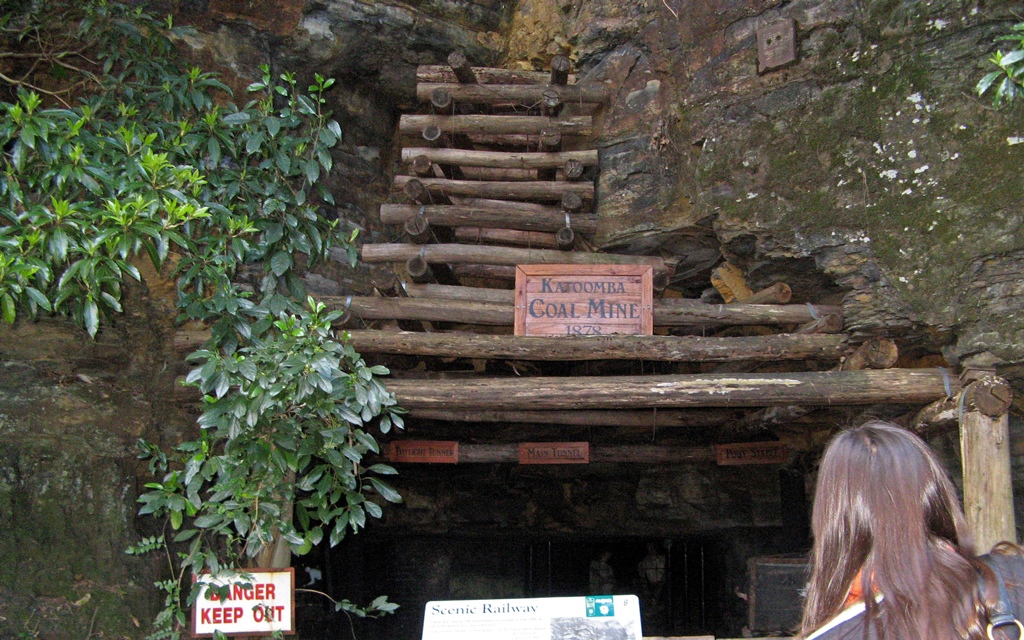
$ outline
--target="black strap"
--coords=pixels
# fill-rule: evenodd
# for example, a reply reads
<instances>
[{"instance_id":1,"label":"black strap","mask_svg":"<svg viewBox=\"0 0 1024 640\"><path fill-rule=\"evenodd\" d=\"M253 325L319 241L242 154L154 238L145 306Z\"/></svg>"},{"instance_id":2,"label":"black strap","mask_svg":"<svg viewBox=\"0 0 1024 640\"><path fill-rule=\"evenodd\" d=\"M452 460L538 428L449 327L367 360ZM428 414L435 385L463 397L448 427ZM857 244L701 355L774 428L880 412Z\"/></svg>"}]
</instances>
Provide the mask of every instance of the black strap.
<instances>
[{"instance_id":1,"label":"black strap","mask_svg":"<svg viewBox=\"0 0 1024 640\"><path fill-rule=\"evenodd\" d=\"M1013 625L1018 629L1017 639L1024 638L1024 627L1015 615L1005 581L996 563L988 555L980 558L994 573L999 592L997 602L988 609L988 618L987 633L989 640L994 640L993 632L996 628Z\"/></svg>"}]
</instances>

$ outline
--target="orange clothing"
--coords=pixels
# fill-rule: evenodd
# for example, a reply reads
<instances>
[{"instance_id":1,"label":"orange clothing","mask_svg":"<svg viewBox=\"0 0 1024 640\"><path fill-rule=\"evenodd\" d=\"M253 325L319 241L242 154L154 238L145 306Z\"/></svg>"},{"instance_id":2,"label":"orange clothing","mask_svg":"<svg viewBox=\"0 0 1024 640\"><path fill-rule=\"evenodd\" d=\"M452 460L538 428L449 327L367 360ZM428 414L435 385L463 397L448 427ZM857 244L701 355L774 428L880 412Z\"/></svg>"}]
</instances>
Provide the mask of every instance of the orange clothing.
<instances>
[{"instance_id":1,"label":"orange clothing","mask_svg":"<svg viewBox=\"0 0 1024 640\"><path fill-rule=\"evenodd\" d=\"M858 571L852 582L849 592L842 608L844 609L860 601L863 595L862 586L862 571Z\"/></svg>"}]
</instances>

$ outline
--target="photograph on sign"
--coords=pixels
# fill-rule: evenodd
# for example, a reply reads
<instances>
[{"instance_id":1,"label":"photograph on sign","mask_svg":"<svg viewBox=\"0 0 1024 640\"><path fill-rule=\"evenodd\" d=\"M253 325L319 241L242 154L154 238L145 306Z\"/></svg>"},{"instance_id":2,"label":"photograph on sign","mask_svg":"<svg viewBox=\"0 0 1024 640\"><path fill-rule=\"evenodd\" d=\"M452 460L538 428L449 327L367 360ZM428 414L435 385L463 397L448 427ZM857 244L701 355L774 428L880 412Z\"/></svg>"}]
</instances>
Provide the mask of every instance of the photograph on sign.
<instances>
[{"instance_id":1,"label":"photograph on sign","mask_svg":"<svg viewBox=\"0 0 1024 640\"><path fill-rule=\"evenodd\" d=\"M639 600L635 595L602 595L592 596L548 598L447 601L429 601L425 607L422 640L478 640L484 636L489 640L573 640L581 637L596 640L642 640Z\"/></svg>"},{"instance_id":2,"label":"photograph on sign","mask_svg":"<svg viewBox=\"0 0 1024 640\"><path fill-rule=\"evenodd\" d=\"M648 265L610 265L520 265L516 267L515 319L514 334L526 336L577 336L619 334L648 335L653 334L653 268Z\"/></svg>"},{"instance_id":3,"label":"photograph on sign","mask_svg":"<svg viewBox=\"0 0 1024 640\"><path fill-rule=\"evenodd\" d=\"M269 570L248 570L243 573L225 572L216 575L205 573L196 577L195 581L202 585L202 591L193 608L193 635L197 637L213 636L216 631L229 635L269 636L275 633L295 634L294 568Z\"/></svg>"}]
</instances>

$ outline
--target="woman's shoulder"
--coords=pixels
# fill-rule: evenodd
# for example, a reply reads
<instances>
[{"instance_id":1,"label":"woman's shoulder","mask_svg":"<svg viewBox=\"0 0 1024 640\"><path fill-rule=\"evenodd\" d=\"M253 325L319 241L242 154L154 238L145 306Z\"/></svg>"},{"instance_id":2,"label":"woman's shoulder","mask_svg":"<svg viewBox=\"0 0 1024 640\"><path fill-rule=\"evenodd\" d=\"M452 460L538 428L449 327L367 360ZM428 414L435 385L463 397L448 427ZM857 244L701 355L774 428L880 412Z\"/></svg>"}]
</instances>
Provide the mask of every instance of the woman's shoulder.
<instances>
[{"instance_id":1,"label":"woman's shoulder","mask_svg":"<svg viewBox=\"0 0 1024 640\"><path fill-rule=\"evenodd\" d=\"M842 611L822 626L807 636L802 640L864 640L865 606L864 602L858 602Z\"/></svg>"}]
</instances>

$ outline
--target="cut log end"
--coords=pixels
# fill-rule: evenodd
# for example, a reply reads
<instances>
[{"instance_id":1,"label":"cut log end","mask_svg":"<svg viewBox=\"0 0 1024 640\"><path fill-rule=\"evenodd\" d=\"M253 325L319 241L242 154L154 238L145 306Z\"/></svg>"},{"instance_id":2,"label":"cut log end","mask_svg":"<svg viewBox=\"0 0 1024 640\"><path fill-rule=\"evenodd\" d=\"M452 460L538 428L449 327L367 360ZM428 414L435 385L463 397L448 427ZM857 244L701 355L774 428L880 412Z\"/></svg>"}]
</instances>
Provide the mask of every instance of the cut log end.
<instances>
[{"instance_id":1,"label":"cut log end","mask_svg":"<svg viewBox=\"0 0 1024 640\"><path fill-rule=\"evenodd\" d=\"M571 69L571 62L568 57L561 55L557 55L552 58L551 65L551 85L566 85L568 81L568 76Z\"/></svg>"}]
</instances>

